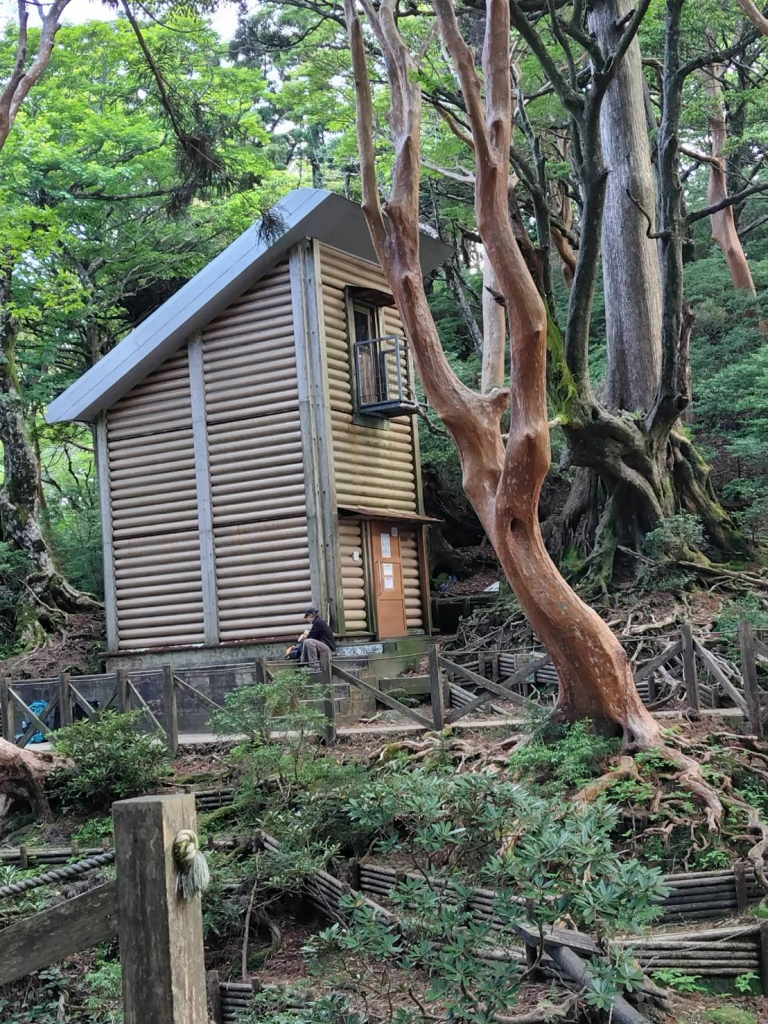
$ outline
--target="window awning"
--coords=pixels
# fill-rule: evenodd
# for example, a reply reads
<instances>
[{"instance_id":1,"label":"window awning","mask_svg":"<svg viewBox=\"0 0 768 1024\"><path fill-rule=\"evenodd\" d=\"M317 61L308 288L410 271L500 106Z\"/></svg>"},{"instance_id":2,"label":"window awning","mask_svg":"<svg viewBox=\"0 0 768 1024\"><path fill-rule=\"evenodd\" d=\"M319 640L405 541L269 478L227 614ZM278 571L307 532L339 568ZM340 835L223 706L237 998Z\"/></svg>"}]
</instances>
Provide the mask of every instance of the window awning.
<instances>
[{"instance_id":1,"label":"window awning","mask_svg":"<svg viewBox=\"0 0 768 1024\"><path fill-rule=\"evenodd\" d=\"M341 516L354 516L362 519L382 521L407 521L425 524L442 522L442 520L433 517L397 510L384 510L365 507L340 505L338 509Z\"/></svg>"}]
</instances>

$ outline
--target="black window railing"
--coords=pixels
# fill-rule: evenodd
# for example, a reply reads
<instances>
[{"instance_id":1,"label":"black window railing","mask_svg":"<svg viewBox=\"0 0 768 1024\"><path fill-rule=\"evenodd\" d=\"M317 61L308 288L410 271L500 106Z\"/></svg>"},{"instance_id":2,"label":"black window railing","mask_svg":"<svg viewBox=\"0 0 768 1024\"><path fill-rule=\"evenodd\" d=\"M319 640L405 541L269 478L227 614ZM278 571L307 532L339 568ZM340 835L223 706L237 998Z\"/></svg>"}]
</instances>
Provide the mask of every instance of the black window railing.
<instances>
[{"instance_id":1,"label":"black window railing","mask_svg":"<svg viewBox=\"0 0 768 1024\"><path fill-rule=\"evenodd\" d=\"M386 417L412 414L417 408L408 372L406 341L400 335L391 335L383 337L356 341L354 347L358 412Z\"/></svg>"}]
</instances>

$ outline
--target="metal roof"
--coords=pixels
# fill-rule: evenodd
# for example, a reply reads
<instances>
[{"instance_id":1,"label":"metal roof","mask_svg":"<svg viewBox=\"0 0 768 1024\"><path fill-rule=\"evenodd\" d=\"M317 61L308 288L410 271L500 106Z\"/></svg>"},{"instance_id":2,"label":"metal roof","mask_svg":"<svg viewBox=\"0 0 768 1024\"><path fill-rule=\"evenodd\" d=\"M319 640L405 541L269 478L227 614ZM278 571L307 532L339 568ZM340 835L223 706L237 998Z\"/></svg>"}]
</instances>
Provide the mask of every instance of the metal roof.
<instances>
[{"instance_id":1,"label":"metal roof","mask_svg":"<svg viewBox=\"0 0 768 1024\"><path fill-rule=\"evenodd\" d=\"M174 353L191 334L201 329L243 292L254 284L297 243L305 238L312 238L361 258L376 261L362 209L350 200L325 190L302 188L290 191L275 208L284 226L282 235L271 244L261 238L260 221L253 225L49 405L45 416L49 423L73 420L91 421L101 411L112 405ZM421 265L425 275L439 266L452 251L447 245L423 233L421 239Z\"/></svg>"}]
</instances>

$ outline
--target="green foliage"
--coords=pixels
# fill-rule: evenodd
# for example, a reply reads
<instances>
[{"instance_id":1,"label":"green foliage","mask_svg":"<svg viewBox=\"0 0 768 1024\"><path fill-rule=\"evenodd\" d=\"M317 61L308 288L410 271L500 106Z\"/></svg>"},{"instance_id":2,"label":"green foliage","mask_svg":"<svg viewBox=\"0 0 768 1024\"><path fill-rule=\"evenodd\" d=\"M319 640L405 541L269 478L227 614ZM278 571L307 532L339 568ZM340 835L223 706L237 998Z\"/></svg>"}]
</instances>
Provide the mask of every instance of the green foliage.
<instances>
[{"instance_id":1,"label":"green foliage","mask_svg":"<svg viewBox=\"0 0 768 1024\"><path fill-rule=\"evenodd\" d=\"M349 925L330 928L309 946L316 968L340 982L354 957L363 959L367 977L387 963L393 972L423 970L430 981L424 998L445 1007L451 1020L495 1021L516 984L514 966L489 960L481 955L485 946L513 940L515 923L524 915L539 929L567 917L579 928L608 938L620 930L636 930L653 921L661 911L658 902L667 891L660 873L614 852L610 836L618 819L615 811L603 803L580 807L566 800L542 798L523 786L481 774L460 775L420 771L395 771L368 784L348 803L351 817L373 841L373 852L409 861L413 873L388 893L400 919L397 930L354 897L348 898ZM630 955L611 954L610 962L602 961L586 999L596 1007L605 1008L619 989L636 987L643 976ZM496 924L472 918L470 897L475 885L496 890L493 908ZM398 983L389 975L384 983Z\"/></svg>"},{"instance_id":2,"label":"green foliage","mask_svg":"<svg viewBox=\"0 0 768 1024\"><path fill-rule=\"evenodd\" d=\"M99 957L93 969L86 974L83 980L84 986L88 993L86 1000L86 1008L94 1013L94 1019L101 1024L122 1024L123 1014L120 1004L122 996L122 974L119 959L106 959Z\"/></svg>"},{"instance_id":3,"label":"green foliage","mask_svg":"<svg viewBox=\"0 0 768 1024\"><path fill-rule=\"evenodd\" d=\"M124 714L106 711L94 718L80 721L55 733L53 739L56 751L72 761L72 767L57 768L51 775L51 789L65 806L105 810L114 801L157 791L170 772L170 764L165 748L154 733L145 732L146 719L143 710Z\"/></svg>"},{"instance_id":4,"label":"green foliage","mask_svg":"<svg viewBox=\"0 0 768 1024\"><path fill-rule=\"evenodd\" d=\"M699 517L687 512L681 512L665 519L659 527L646 535L643 544L643 551L649 557L656 560L674 560L686 558L691 549L699 548L703 544L704 536L703 526Z\"/></svg>"},{"instance_id":5,"label":"green foliage","mask_svg":"<svg viewBox=\"0 0 768 1024\"><path fill-rule=\"evenodd\" d=\"M17 609L25 595L25 581L32 569L32 564L23 553L13 548L6 542L0 540L0 657L6 657L16 653L14 649L17 620Z\"/></svg>"},{"instance_id":6,"label":"green foliage","mask_svg":"<svg viewBox=\"0 0 768 1024\"><path fill-rule=\"evenodd\" d=\"M113 831L113 824L111 816L101 818L96 816L88 818L73 832L71 838L82 846L89 847L99 846L104 838L112 837Z\"/></svg>"},{"instance_id":7,"label":"green foliage","mask_svg":"<svg viewBox=\"0 0 768 1024\"><path fill-rule=\"evenodd\" d=\"M653 971L652 978L661 985L668 987L682 994L693 994L706 992L706 988L699 984L700 976L692 974L673 968L664 968Z\"/></svg>"},{"instance_id":8,"label":"green foliage","mask_svg":"<svg viewBox=\"0 0 768 1024\"><path fill-rule=\"evenodd\" d=\"M701 1018L708 1024L759 1024L757 1017L749 1011L740 1007L730 1006L725 1007L717 1007L704 1010Z\"/></svg>"},{"instance_id":9,"label":"green foliage","mask_svg":"<svg viewBox=\"0 0 768 1024\"><path fill-rule=\"evenodd\" d=\"M722 633L729 656L738 659L739 655L738 624L743 620L749 621L757 632L768 630L768 610L763 602L756 594L748 593L735 598L724 601L714 623L717 632Z\"/></svg>"},{"instance_id":10,"label":"green foliage","mask_svg":"<svg viewBox=\"0 0 768 1024\"><path fill-rule=\"evenodd\" d=\"M738 992L744 995L753 994L760 991L760 977L755 971L747 971L737 976L734 980L734 984Z\"/></svg>"},{"instance_id":11,"label":"green foliage","mask_svg":"<svg viewBox=\"0 0 768 1024\"><path fill-rule=\"evenodd\" d=\"M619 748L619 742L597 734L591 722L584 720L571 725L553 723L547 714L543 720L531 724L531 742L522 746L511 755L509 762L510 773L516 778L528 781L535 779L545 793L562 794L573 788L579 788L600 772L601 767L609 758L617 753Z\"/></svg>"}]
</instances>

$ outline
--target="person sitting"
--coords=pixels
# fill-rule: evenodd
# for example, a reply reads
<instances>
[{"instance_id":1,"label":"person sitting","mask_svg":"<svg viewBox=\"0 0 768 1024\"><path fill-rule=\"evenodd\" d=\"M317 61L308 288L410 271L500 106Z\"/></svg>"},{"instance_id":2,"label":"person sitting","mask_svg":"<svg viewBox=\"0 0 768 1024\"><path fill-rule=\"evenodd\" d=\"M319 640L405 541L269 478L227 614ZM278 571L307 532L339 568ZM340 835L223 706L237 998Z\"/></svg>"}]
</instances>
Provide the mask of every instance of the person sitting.
<instances>
[{"instance_id":1,"label":"person sitting","mask_svg":"<svg viewBox=\"0 0 768 1024\"><path fill-rule=\"evenodd\" d=\"M318 668L320 663L320 655L322 651L328 651L332 653L336 651L336 644L333 632L328 623L320 617L318 609L312 607L307 609L304 615L305 620L311 625L299 639L302 645L301 659L303 663L307 664L313 669Z\"/></svg>"}]
</instances>

